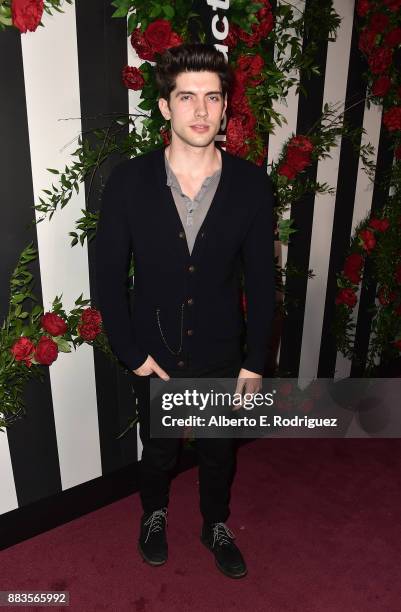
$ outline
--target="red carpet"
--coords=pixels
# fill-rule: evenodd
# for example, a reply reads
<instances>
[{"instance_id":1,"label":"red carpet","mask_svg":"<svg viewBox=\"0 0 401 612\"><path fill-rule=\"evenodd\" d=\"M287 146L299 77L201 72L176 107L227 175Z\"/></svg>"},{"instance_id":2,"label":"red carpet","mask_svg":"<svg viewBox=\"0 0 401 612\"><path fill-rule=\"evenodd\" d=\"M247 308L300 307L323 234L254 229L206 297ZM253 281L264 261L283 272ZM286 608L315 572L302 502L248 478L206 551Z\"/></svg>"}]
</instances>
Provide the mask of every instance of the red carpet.
<instances>
[{"instance_id":1,"label":"red carpet","mask_svg":"<svg viewBox=\"0 0 401 612\"><path fill-rule=\"evenodd\" d=\"M398 612L401 608L401 441L396 439L354 440L261 439L239 449L237 472L232 491L231 518L226 522L232 530L248 564L248 576L238 580L227 578L215 568L213 555L199 542L201 519L198 508L197 471L193 469L178 476L173 482L168 527L170 558L166 565L152 569L140 559L136 549L138 526L141 510L137 494L3 551L1 555L1 590L70 590L70 608L51 608L88 612L103 610L128 612L205 611L215 612L231 610L259 612ZM30 610L44 610L50 608L34 607Z\"/></svg>"}]
</instances>

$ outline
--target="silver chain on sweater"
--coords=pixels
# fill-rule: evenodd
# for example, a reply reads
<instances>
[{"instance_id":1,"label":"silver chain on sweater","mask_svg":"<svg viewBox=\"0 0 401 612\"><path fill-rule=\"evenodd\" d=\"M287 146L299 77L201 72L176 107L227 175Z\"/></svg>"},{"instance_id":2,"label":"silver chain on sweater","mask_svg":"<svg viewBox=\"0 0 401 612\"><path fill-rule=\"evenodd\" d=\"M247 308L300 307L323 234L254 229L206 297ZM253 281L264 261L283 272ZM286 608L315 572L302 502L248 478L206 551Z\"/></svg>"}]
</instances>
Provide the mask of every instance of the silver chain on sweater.
<instances>
[{"instance_id":1,"label":"silver chain on sweater","mask_svg":"<svg viewBox=\"0 0 401 612\"><path fill-rule=\"evenodd\" d=\"M183 326L184 304L186 303L182 303L181 306L181 340L179 349L176 351L172 350L169 346L164 336L161 326L159 312L160 314L160 308L156 308L156 313L159 329L164 343L166 347L172 354L176 355L180 353L182 349L183 331Z\"/></svg>"}]
</instances>

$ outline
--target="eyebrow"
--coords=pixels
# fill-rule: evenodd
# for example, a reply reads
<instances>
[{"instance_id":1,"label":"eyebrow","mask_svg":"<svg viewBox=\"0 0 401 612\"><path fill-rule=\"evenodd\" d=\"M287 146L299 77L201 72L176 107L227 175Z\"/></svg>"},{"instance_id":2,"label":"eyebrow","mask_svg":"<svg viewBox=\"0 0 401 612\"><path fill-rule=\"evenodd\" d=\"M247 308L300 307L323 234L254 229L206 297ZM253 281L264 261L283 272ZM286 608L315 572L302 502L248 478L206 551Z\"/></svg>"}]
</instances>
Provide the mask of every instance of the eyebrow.
<instances>
[{"instance_id":1,"label":"eyebrow","mask_svg":"<svg viewBox=\"0 0 401 612\"><path fill-rule=\"evenodd\" d=\"M196 95L195 92L189 91L180 91L175 94L175 97L177 97L181 95L186 94ZM206 93L205 94L205 95L218 94L222 95L222 91L210 91Z\"/></svg>"}]
</instances>

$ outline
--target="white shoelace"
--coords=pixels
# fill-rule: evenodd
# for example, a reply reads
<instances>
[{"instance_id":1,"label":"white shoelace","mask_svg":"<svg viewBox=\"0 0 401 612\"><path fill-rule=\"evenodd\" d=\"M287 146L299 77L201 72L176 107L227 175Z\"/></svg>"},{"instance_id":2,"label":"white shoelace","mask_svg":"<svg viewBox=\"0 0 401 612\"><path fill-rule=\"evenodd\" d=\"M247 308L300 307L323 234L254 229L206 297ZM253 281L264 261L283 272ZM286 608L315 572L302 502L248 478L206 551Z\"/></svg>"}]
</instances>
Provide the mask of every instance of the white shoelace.
<instances>
[{"instance_id":1,"label":"white shoelace","mask_svg":"<svg viewBox=\"0 0 401 612\"><path fill-rule=\"evenodd\" d=\"M234 533L222 522L218 522L213 527L213 536L214 534L213 543L213 548L217 539L219 545L230 544L230 539L234 539L235 537Z\"/></svg>"},{"instance_id":2,"label":"white shoelace","mask_svg":"<svg viewBox=\"0 0 401 612\"><path fill-rule=\"evenodd\" d=\"M162 530L162 521L165 520L167 525L167 510L162 509L154 511L144 524L145 525L150 525L145 541L147 541L151 532L156 532Z\"/></svg>"}]
</instances>

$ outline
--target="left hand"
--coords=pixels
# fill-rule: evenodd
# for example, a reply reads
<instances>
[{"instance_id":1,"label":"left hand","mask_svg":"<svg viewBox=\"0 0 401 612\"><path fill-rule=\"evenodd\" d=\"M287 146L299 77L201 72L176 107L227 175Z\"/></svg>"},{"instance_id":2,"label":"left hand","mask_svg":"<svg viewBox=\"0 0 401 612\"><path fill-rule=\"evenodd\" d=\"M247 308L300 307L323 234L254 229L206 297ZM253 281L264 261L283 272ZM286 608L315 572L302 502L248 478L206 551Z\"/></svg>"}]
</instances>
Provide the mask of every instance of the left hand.
<instances>
[{"instance_id":1,"label":"left hand","mask_svg":"<svg viewBox=\"0 0 401 612\"><path fill-rule=\"evenodd\" d=\"M257 393L262 387L262 375L255 373L244 368L242 368L239 373L236 387L235 394L241 394L242 398L245 394L249 394L249 399L251 394ZM233 410L239 410L242 406L242 401L241 404L237 404L231 408Z\"/></svg>"}]
</instances>

